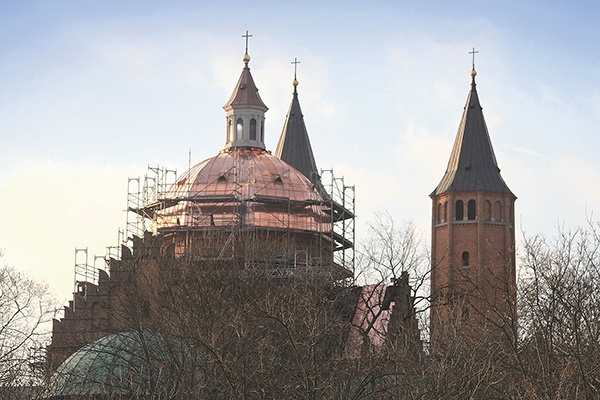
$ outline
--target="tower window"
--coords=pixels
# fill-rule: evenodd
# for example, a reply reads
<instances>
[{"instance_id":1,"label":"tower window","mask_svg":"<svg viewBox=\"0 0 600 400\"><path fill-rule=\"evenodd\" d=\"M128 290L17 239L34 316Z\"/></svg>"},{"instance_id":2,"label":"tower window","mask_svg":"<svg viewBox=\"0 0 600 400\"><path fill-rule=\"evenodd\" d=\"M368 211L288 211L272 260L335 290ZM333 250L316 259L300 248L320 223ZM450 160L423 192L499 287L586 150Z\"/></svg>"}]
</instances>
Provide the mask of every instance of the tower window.
<instances>
[{"instance_id":1,"label":"tower window","mask_svg":"<svg viewBox=\"0 0 600 400\"><path fill-rule=\"evenodd\" d=\"M441 223L443 222L442 211L442 204L440 203L438 203L437 208L437 223Z\"/></svg>"},{"instance_id":2,"label":"tower window","mask_svg":"<svg viewBox=\"0 0 600 400\"><path fill-rule=\"evenodd\" d=\"M250 120L250 140L256 140L257 136L256 128L256 118L255 120L254 118Z\"/></svg>"},{"instance_id":3,"label":"tower window","mask_svg":"<svg viewBox=\"0 0 600 400\"><path fill-rule=\"evenodd\" d=\"M468 220L475 220L476 218L476 204L475 200L470 200L469 199L467 209L468 207Z\"/></svg>"},{"instance_id":4,"label":"tower window","mask_svg":"<svg viewBox=\"0 0 600 400\"><path fill-rule=\"evenodd\" d=\"M491 202L488 200L487 199L484 203L484 220L487 221L493 221L491 209Z\"/></svg>"},{"instance_id":5,"label":"tower window","mask_svg":"<svg viewBox=\"0 0 600 400\"><path fill-rule=\"evenodd\" d=\"M443 220L446 221L447 221L447 213L448 203L449 202L445 201L443 207Z\"/></svg>"},{"instance_id":6,"label":"tower window","mask_svg":"<svg viewBox=\"0 0 600 400\"><path fill-rule=\"evenodd\" d=\"M496 201L494 205L494 217L496 221L500 221L501 222L503 221L502 212L502 205L500 201Z\"/></svg>"},{"instance_id":7,"label":"tower window","mask_svg":"<svg viewBox=\"0 0 600 400\"><path fill-rule=\"evenodd\" d=\"M465 250L462 254L462 266L465 267L469 267L469 253L466 251Z\"/></svg>"},{"instance_id":8,"label":"tower window","mask_svg":"<svg viewBox=\"0 0 600 400\"><path fill-rule=\"evenodd\" d=\"M462 221L464 218L464 204L462 200L458 200L457 202L456 200L455 211L455 220L458 221Z\"/></svg>"},{"instance_id":9,"label":"tower window","mask_svg":"<svg viewBox=\"0 0 600 400\"><path fill-rule=\"evenodd\" d=\"M236 128L236 138L239 140L243 138L243 120L240 118L237 119Z\"/></svg>"}]
</instances>

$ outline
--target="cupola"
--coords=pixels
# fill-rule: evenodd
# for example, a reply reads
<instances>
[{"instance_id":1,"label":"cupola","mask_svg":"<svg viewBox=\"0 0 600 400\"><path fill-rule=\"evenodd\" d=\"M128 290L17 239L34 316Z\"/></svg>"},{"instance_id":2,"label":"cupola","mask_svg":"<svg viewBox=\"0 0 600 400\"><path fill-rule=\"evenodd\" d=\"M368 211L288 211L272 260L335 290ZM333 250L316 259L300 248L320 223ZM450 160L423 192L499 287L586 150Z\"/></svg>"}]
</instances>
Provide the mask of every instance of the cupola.
<instances>
[{"instance_id":1,"label":"cupola","mask_svg":"<svg viewBox=\"0 0 600 400\"><path fill-rule=\"evenodd\" d=\"M243 57L244 68L230 99L223 107L226 112L226 142L225 149L236 147L256 148L265 149L264 139L265 121L265 112L269 109L263 102L260 97L249 68L250 57L248 53L246 44L246 51ZM250 37L246 33L246 38Z\"/></svg>"}]
</instances>

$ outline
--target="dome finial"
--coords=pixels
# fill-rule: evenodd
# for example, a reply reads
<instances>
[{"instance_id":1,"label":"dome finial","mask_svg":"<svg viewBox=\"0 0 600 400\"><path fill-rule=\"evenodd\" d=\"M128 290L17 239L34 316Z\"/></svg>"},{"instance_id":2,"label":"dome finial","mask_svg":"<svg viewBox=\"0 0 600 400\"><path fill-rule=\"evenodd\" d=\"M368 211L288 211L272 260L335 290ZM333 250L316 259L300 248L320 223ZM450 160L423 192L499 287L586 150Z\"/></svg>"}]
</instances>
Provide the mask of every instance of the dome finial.
<instances>
[{"instance_id":1,"label":"dome finial","mask_svg":"<svg viewBox=\"0 0 600 400\"><path fill-rule=\"evenodd\" d=\"M293 62L290 63L293 64L294 64L294 79L292 85L293 83L294 88L296 88L297 87L299 83L297 79L297 64L301 63L299 62L296 57Z\"/></svg>"},{"instance_id":2,"label":"dome finial","mask_svg":"<svg viewBox=\"0 0 600 400\"><path fill-rule=\"evenodd\" d=\"M249 38L252 37L253 37L253 35L249 35L248 31L246 31L246 34L241 36L245 38L245 53L243 57L243 62L247 65L251 59L248 53L248 46Z\"/></svg>"},{"instance_id":3,"label":"dome finial","mask_svg":"<svg viewBox=\"0 0 600 400\"><path fill-rule=\"evenodd\" d=\"M479 53L479 51L476 51L474 47L473 47L472 51L468 53L471 54L472 54L472 70L470 74L473 78L474 77L478 74L477 73L475 69L475 54Z\"/></svg>"}]
</instances>

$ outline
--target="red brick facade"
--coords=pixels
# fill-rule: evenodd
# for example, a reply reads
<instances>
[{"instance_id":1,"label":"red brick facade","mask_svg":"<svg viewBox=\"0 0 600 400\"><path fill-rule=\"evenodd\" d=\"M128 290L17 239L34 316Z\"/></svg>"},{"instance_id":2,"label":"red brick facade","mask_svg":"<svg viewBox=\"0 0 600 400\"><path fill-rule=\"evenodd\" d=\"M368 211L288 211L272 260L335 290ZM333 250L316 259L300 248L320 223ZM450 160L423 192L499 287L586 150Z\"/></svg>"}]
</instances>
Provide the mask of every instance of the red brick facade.
<instances>
[{"instance_id":1,"label":"red brick facade","mask_svg":"<svg viewBox=\"0 0 600 400\"><path fill-rule=\"evenodd\" d=\"M431 315L431 337L433 342L443 340L443 330L450 326L478 335L483 326L494 325L501 318L507 317L515 300L516 273L515 266L514 197L511 193L495 193L482 191L466 192L456 192L450 191L439 195L432 195L432 267L431 290L433 300Z\"/></svg>"}]
</instances>

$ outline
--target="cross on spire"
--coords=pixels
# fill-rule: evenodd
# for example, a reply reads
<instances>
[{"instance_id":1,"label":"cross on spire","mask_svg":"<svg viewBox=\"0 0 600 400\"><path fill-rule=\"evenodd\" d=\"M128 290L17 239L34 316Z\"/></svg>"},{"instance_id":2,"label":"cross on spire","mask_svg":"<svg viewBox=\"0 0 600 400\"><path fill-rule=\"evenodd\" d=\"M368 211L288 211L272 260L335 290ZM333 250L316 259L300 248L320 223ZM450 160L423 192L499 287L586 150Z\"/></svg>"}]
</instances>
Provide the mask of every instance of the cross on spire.
<instances>
[{"instance_id":1,"label":"cross on spire","mask_svg":"<svg viewBox=\"0 0 600 400\"><path fill-rule=\"evenodd\" d=\"M294 80L296 80L297 74L297 64L298 64L301 62L296 59L298 58L295 58L293 62L290 63L293 64L294 64Z\"/></svg>"},{"instance_id":2,"label":"cross on spire","mask_svg":"<svg viewBox=\"0 0 600 400\"><path fill-rule=\"evenodd\" d=\"M253 35L249 35L248 31L246 31L246 34L241 36L245 38L245 54L248 55L248 48L249 38L252 37L253 37Z\"/></svg>"},{"instance_id":3,"label":"cross on spire","mask_svg":"<svg viewBox=\"0 0 600 400\"><path fill-rule=\"evenodd\" d=\"M473 47L472 51L468 53L471 54L472 54L472 69L475 70L474 62L475 58L475 54L479 53L479 51L476 51L474 47Z\"/></svg>"}]
</instances>

